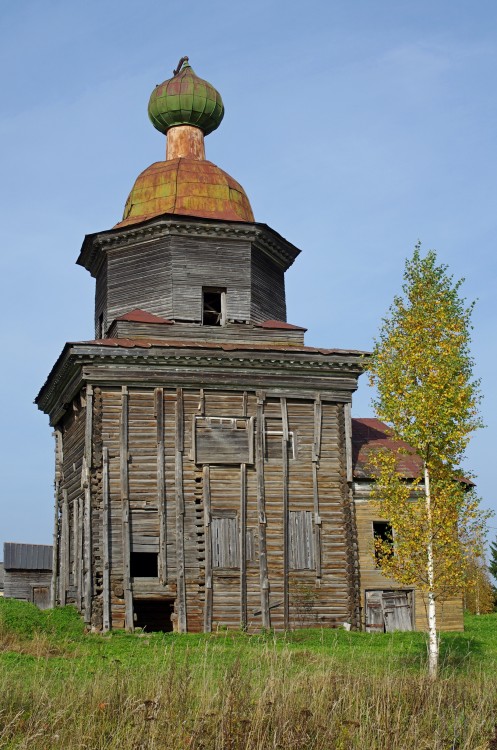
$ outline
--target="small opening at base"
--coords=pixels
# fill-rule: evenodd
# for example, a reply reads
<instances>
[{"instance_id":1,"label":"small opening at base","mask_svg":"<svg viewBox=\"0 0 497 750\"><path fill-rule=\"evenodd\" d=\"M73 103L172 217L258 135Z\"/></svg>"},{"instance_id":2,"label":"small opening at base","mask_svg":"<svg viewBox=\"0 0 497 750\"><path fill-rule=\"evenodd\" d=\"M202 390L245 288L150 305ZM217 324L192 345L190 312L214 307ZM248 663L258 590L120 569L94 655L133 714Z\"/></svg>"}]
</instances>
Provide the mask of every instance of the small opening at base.
<instances>
[{"instance_id":1,"label":"small opening at base","mask_svg":"<svg viewBox=\"0 0 497 750\"><path fill-rule=\"evenodd\" d=\"M138 599L133 601L134 613L134 623L135 627L143 629L148 632L173 632L173 627L172 616L174 608L174 602L171 600L156 600Z\"/></svg>"}]
</instances>

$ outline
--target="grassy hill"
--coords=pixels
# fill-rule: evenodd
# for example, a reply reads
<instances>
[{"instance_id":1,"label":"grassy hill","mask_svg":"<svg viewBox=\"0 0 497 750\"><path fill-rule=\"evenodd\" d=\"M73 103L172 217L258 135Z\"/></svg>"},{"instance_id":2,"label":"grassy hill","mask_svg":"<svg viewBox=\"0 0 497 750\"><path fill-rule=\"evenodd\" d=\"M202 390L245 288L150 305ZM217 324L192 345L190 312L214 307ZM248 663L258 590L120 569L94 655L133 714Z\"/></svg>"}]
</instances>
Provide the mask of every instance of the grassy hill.
<instances>
[{"instance_id":1,"label":"grassy hill","mask_svg":"<svg viewBox=\"0 0 497 750\"><path fill-rule=\"evenodd\" d=\"M114 633L103 636L86 634L78 614L70 607L43 612L24 602L0 599L0 748L159 750L218 750L260 750L268 748L331 750L406 750L411 748L433 750L497 750L497 614L466 618L466 632L442 634L442 677L433 685L426 679L426 639L422 633L369 634L332 630L306 630L283 635L265 634L250 635L222 630L209 635L137 634Z\"/></svg>"}]
</instances>

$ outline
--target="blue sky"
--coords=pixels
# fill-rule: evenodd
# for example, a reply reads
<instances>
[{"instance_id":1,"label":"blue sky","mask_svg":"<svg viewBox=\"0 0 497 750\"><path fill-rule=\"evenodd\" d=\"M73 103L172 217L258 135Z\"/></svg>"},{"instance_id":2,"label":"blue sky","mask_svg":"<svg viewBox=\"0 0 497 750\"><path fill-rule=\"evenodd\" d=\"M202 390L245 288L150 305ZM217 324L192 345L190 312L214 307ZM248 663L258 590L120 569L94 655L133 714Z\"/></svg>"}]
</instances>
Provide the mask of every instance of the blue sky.
<instances>
[{"instance_id":1,"label":"blue sky","mask_svg":"<svg viewBox=\"0 0 497 750\"><path fill-rule=\"evenodd\" d=\"M425 249L435 248L455 278L466 277L463 291L469 300L478 299L474 315L473 352L484 395L482 414L487 427L472 439L466 466L477 474L482 503L497 510L492 469L497 439L497 399L494 386L496 311L497 162L496 135L497 3L488 1L322 0L306 2L166 2L20 0L0 8L0 202L2 327L0 540L51 543L53 510L53 444L48 421L31 403L66 341L92 338L94 280L74 263L85 234L109 228L120 219L128 192L139 172L164 156L164 139L148 122L146 107L152 87L170 76L180 57L187 54L196 72L218 87L227 111L221 127L206 139L207 157L234 176L246 189L257 220L267 223L303 250L287 277L288 321L308 327L307 344L368 350L392 298L400 289L404 262L419 238ZM370 395L364 381L352 405L355 416L371 416Z\"/></svg>"}]
</instances>

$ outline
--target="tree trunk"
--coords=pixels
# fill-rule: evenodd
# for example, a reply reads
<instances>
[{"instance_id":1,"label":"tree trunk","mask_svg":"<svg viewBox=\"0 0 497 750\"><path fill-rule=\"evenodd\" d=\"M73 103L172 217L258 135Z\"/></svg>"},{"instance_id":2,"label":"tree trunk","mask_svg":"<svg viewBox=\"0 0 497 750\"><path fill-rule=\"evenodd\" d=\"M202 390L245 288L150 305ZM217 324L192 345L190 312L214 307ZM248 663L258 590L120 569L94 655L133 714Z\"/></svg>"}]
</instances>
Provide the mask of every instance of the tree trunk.
<instances>
[{"instance_id":1,"label":"tree trunk","mask_svg":"<svg viewBox=\"0 0 497 750\"><path fill-rule=\"evenodd\" d=\"M430 679L435 680L438 674L439 646L437 635L436 614L436 605L434 585L434 564L432 530L431 498L430 489L430 479L429 470L425 462L424 469L425 495L427 514L427 518L429 534L427 548L428 599L428 627L429 637L428 660L428 669Z\"/></svg>"}]
</instances>

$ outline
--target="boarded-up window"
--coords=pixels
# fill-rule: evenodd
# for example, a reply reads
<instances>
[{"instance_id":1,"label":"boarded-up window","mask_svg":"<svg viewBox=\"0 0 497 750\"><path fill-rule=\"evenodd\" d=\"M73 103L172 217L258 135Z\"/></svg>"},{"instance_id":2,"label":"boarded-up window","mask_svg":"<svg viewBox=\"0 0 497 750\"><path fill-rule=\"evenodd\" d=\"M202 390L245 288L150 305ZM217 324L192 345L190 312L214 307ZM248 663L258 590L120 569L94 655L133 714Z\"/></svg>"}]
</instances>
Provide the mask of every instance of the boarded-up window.
<instances>
[{"instance_id":1,"label":"boarded-up window","mask_svg":"<svg viewBox=\"0 0 497 750\"><path fill-rule=\"evenodd\" d=\"M265 425L264 439L265 457L266 460L282 459L283 455L283 437L282 420L279 418L265 418ZM286 443L287 454L288 460L295 459L295 437L293 431L289 431Z\"/></svg>"},{"instance_id":2,"label":"boarded-up window","mask_svg":"<svg viewBox=\"0 0 497 750\"><path fill-rule=\"evenodd\" d=\"M254 459L253 455L254 433L253 426L254 422L253 418L240 417L195 417L193 440L194 461L198 464L219 464L238 465L243 463L252 464Z\"/></svg>"},{"instance_id":3,"label":"boarded-up window","mask_svg":"<svg viewBox=\"0 0 497 750\"><path fill-rule=\"evenodd\" d=\"M300 570L313 569L315 565L314 542L312 512L308 511L289 511L289 518L290 564L290 569Z\"/></svg>"},{"instance_id":4,"label":"boarded-up window","mask_svg":"<svg viewBox=\"0 0 497 750\"><path fill-rule=\"evenodd\" d=\"M238 521L236 516L227 515L219 516L213 515L211 522L212 552L212 562L213 568L239 568L239 546Z\"/></svg>"}]
</instances>

